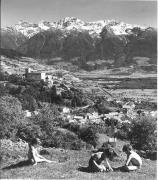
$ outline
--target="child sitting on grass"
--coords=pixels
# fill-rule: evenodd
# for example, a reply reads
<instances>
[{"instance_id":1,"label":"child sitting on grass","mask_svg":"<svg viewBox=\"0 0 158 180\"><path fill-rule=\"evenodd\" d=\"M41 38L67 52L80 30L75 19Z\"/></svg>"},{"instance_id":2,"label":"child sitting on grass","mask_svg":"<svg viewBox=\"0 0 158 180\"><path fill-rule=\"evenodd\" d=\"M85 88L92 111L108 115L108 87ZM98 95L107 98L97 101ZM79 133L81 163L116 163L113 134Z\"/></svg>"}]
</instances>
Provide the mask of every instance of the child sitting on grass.
<instances>
[{"instance_id":1,"label":"child sitting on grass","mask_svg":"<svg viewBox=\"0 0 158 180\"><path fill-rule=\"evenodd\" d=\"M116 156L116 154L114 150L110 145L111 144L106 144L109 146L105 147L103 143L103 146L99 149L95 151L96 152L92 154L90 159L89 162L89 167L90 171L95 172L102 172L113 171L113 169L108 161L108 159L111 159ZM106 163L108 166L107 168L102 164L105 159Z\"/></svg>"},{"instance_id":2,"label":"child sitting on grass","mask_svg":"<svg viewBox=\"0 0 158 180\"><path fill-rule=\"evenodd\" d=\"M38 139L34 138L29 142L28 160L34 165L38 165L36 164L40 162L45 162L52 163L53 161L48 160L42 156L38 153L37 148L39 143Z\"/></svg>"},{"instance_id":3,"label":"child sitting on grass","mask_svg":"<svg viewBox=\"0 0 158 180\"><path fill-rule=\"evenodd\" d=\"M125 166L123 167L125 171L133 171L141 168L142 164L142 160L140 156L135 152L132 150L132 146L130 144L126 144L125 146L124 144L122 151L126 153L127 154L127 158Z\"/></svg>"}]
</instances>

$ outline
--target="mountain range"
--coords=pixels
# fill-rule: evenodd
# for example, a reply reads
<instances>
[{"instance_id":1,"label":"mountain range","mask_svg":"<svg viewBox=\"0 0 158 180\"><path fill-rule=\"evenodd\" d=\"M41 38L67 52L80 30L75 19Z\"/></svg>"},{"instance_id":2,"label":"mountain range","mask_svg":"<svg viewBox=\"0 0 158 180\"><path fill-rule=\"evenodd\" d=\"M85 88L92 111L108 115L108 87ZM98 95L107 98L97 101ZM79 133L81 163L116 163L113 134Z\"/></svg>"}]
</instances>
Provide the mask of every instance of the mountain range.
<instances>
[{"instance_id":1,"label":"mountain range","mask_svg":"<svg viewBox=\"0 0 158 180\"><path fill-rule=\"evenodd\" d=\"M128 24L120 21L110 20L101 20L93 22L85 22L77 18L73 17L67 17L56 22L40 21L38 24L21 21L14 26L1 29L1 47L4 50L0 52L2 53L6 49L10 49L29 57L44 58L48 59L53 58L60 57L66 60L71 60L77 58L81 65L85 65L87 61L102 59L108 60L109 59L114 59L115 63L120 66L127 64L132 62L132 58L136 56L147 57L151 58L151 62L155 62L156 57L157 53L157 30L151 27L146 28L141 26Z\"/></svg>"},{"instance_id":2,"label":"mountain range","mask_svg":"<svg viewBox=\"0 0 158 180\"><path fill-rule=\"evenodd\" d=\"M53 29L59 29L63 31L67 31L67 32L72 30L83 31L88 31L90 35L95 36L100 35L98 34L102 31L103 27L108 25L113 31L116 35L127 34L127 30L135 27L139 27L142 29L146 29L143 27L141 27L137 25L133 25L125 23L120 21L112 20L103 20L91 22L85 22L77 18L73 17L67 17L65 18L60 20L56 22L50 22L42 20L37 24L33 23L29 23L21 20L20 22L13 27L16 31L20 32L27 37L29 37L29 38L42 31Z\"/></svg>"}]
</instances>

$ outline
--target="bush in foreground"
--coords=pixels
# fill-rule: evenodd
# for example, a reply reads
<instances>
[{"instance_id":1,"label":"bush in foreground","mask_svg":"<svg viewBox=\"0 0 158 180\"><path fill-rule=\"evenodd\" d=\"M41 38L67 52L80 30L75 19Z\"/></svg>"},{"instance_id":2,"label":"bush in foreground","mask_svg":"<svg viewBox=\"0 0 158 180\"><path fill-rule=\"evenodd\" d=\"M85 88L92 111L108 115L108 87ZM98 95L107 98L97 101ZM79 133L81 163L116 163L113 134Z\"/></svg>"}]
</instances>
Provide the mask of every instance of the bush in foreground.
<instances>
[{"instance_id":1,"label":"bush in foreground","mask_svg":"<svg viewBox=\"0 0 158 180\"><path fill-rule=\"evenodd\" d=\"M66 149L79 150L85 147L86 143L85 143L81 140L80 140L76 134L68 130L60 128L58 128L53 130L50 136L46 135L42 137L43 146L47 147L51 147L62 148Z\"/></svg>"},{"instance_id":2,"label":"bush in foreground","mask_svg":"<svg viewBox=\"0 0 158 180\"><path fill-rule=\"evenodd\" d=\"M157 146L156 128L156 119L150 116L142 116L141 118L132 122L131 131L130 137L131 143L133 146L135 148L139 150L152 150L152 151L156 150Z\"/></svg>"},{"instance_id":3,"label":"bush in foreground","mask_svg":"<svg viewBox=\"0 0 158 180\"><path fill-rule=\"evenodd\" d=\"M21 139L27 142L28 142L32 139L34 138L38 138L42 137L42 134L40 126L36 125L31 122L23 124L21 124L18 128L18 130L16 136Z\"/></svg>"},{"instance_id":4,"label":"bush in foreground","mask_svg":"<svg viewBox=\"0 0 158 180\"><path fill-rule=\"evenodd\" d=\"M10 96L4 96L0 98L0 126L0 138L15 138L16 132L17 134L18 127L20 124L24 122L24 117L21 104L17 98Z\"/></svg>"},{"instance_id":5,"label":"bush in foreground","mask_svg":"<svg viewBox=\"0 0 158 180\"><path fill-rule=\"evenodd\" d=\"M84 141L89 144L94 145L92 146L96 147L98 139L97 134L95 128L91 127L84 127L86 128L81 128L79 132L79 137Z\"/></svg>"}]
</instances>

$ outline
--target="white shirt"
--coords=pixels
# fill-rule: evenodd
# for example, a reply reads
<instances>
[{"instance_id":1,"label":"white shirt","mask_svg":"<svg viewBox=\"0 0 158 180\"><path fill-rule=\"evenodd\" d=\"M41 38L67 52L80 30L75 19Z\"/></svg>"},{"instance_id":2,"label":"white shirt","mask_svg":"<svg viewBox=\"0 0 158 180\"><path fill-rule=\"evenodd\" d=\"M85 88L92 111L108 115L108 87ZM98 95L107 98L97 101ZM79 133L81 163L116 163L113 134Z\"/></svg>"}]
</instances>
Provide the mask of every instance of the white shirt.
<instances>
[{"instance_id":1,"label":"white shirt","mask_svg":"<svg viewBox=\"0 0 158 180\"><path fill-rule=\"evenodd\" d=\"M126 163L127 167L130 162L132 158L137 160L141 167L142 165L142 160L140 156L135 152L134 151L130 151L131 154L130 154Z\"/></svg>"}]
</instances>

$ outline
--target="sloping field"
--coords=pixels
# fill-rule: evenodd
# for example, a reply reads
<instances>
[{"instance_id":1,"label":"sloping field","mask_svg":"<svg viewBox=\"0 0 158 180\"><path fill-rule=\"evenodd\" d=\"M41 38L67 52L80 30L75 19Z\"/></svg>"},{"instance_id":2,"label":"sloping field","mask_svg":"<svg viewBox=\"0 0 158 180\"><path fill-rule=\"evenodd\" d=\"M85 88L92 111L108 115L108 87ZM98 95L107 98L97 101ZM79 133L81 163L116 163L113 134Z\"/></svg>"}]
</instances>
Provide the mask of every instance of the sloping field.
<instances>
[{"instance_id":1,"label":"sloping field","mask_svg":"<svg viewBox=\"0 0 158 180\"><path fill-rule=\"evenodd\" d=\"M30 166L26 165L20 166L12 166L24 160L19 160L13 159L9 161L6 161L1 164L1 168L10 166L10 168L5 170L0 170L1 179L22 179L26 178L35 179L62 179L81 180L85 179L86 180L103 180L107 179L112 180L156 180L156 161L147 160L143 159L143 165L141 169L136 172L129 172L131 173L123 172L119 172L97 173L93 173L87 172L85 167L88 165L88 161L92 152L87 150L77 151L70 150L54 149L46 149L50 154L45 156L49 159L56 161L56 163L47 164L45 163L38 164L37 166ZM117 141L117 152L120 156L112 162L110 161L111 165L116 168L122 166L125 162L125 158L126 158L125 154L121 151L122 147L125 142L121 141ZM100 144L105 141L109 138L105 135L99 134Z\"/></svg>"}]
</instances>

